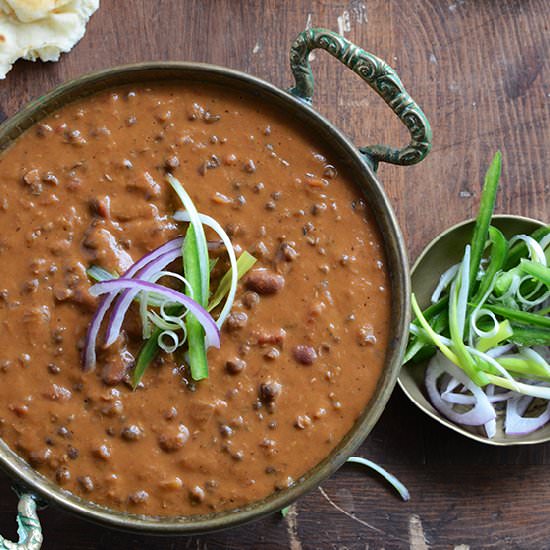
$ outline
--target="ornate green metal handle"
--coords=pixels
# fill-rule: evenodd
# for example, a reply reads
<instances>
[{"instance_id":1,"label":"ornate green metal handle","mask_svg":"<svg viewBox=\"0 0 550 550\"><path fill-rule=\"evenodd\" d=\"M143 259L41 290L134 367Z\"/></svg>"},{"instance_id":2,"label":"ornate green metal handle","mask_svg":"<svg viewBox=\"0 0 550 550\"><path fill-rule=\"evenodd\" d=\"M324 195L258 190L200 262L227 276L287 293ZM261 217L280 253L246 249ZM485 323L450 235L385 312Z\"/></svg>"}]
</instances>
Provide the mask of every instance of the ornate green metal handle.
<instances>
[{"instance_id":1,"label":"ornate green metal handle","mask_svg":"<svg viewBox=\"0 0 550 550\"><path fill-rule=\"evenodd\" d=\"M32 494L25 493L20 496L17 519L19 541L16 543L9 541L0 535L0 550L38 550L42 547L43 538L41 528L36 509L36 501Z\"/></svg>"},{"instance_id":2,"label":"ornate green metal handle","mask_svg":"<svg viewBox=\"0 0 550 550\"><path fill-rule=\"evenodd\" d=\"M314 79L308 58L311 51L318 48L324 49L360 76L372 89L378 93L397 115L409 130L411 137L410 144L401 149L385 145L377 145L360 148L376 169L379 161L402 165L410 165L420 162L430 150L432 135L429 122L417 103L408 94L395 71L382 60L360 48L345 38L332 31L324 29L309 29L299 34L290 50L290 62L296 85L288 91L310 104L314 91Z\"/></svg>"}]
</instances>

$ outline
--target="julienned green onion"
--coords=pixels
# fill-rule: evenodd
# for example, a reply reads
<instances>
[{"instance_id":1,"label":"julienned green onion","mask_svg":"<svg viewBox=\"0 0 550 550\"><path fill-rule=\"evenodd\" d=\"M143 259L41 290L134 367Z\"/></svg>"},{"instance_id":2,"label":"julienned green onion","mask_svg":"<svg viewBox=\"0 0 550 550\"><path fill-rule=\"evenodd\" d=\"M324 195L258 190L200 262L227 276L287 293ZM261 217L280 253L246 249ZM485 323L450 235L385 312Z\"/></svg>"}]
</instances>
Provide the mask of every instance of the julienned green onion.
<instances>
[{"instance_id":1,"label":"julienned green onion","mask_svg":"<svg viewBox=\"0 0 550 550\"><path fill-rule=\"evenodd\" d=\"M470 285L474 285L480 266L483 255L494 208L499 181L501 173L502 161L501 151L497 151L489 168L486 174L479 212L477 217L471 242L470 282Z\"/></svg>"},{"instance_id":2,"label":"julienned green onion","mask_svg":"<svg viewBox=\"0 0 550 550\"><path fill-rule=\"evenodd\" d=\"M186 344L186 351L183 355L188 363L191 376L195 381L208 377L207 349L211 346L220 347L220 329L233 304L238 281L255 263L255 258L245 251L237 260L230 239L217 221L197 211L196 207L180 182L169 174L166 179L181 200L185 209L175 219L186 223L185 235L172 240L144 256L121 275L110 273L99 266L91 266L88 270L89 277L97 283L89 289L93 296L105 295L90 324L85 344L83 368L87 371L94 368L96 357L95 350L101 324L112 305L112 310L106 332L105 345L110 346L118 338L124 318L132 302L137 300L143 329L144 342L138 356L132 376L132 382L134 389L139 384L147 368L160 350L169 353L175 353ZM221 239L230 261L230 269L221 279L213 296L210 289L210 273L217 263L219 258L209 258L209 245L206 239L204 226L211 228ZM172 277L183 285L180 292L158 283ZM165 269L178 258L182 259L183 275ZM226 299L217 319L212 318L212 312ZM219 244L211 243L214 248L219 249Z\"/></svg>"},{"instance_id":3,"label":"julienned green onion","mask_svg":"<svg viewBox=\"0 0 550 550\"><path fill-rule=\"evenodd\" d=\"M361 457L353 456L347 459L347 463L353 463L362 465L376 472L384 478L399 494L403 501L410 501L410 493L404 484L392 474L371 460Z\"/></svg>"},{"instance_id":4,"label":"julienned green onion","mask_svg":"<svg viewBox=\"0 0 550 550\"><path fill-rule=\"evenodd\" d=\"M189 281L190 289L186 289L187 295L191 294L194 300L204 307L207 306L210 293L210 268L208 250L205 232L194 203L181 184L173 175L167 174L168 181L180 199L189 216L190 221L182 248L183 268L185 278ZM188 360L192 378L197 381L208 377L207 348L204 331L201 325L191 313L186 319L188 350Z\"/></svg>"},{"instance_id":5,"label":"julienned green onion","mask_svg":"<svg viewBox=\"0 0 550 550\"><path fill-rule=\"evenodd\" d=\"M416 318L411 325L409 344L405 357L405 361L429 360L426 376L429 397L440 412L458 424L480 425L491 438L496 432L495 407L506 406L505 432L509 435L523 435L537 429L550 420L550 315L550 227L539 228L531 235L516 235L508 240L491 222L501 167L501 155L497 152L486 176L480 206L471 242L466 247L462 261L445 272L432 297L433 303L423 312L413 294L412 307ZM547 399L545 412L534 418L530 411L528 421L522 416L529 407L530 400L518 405L518 399Z\"/></svg>"},{"instance_id":6,"label":"julienned green onion","mask_svg":"<svg viewBox=\"0 0 550 550\"><path fill-rule=\"evenodd\" d=\"M291 509L291 505L290 505L281 509L280 512L281 516L284 518L287 516Z\"/></svg>"},{"instance_id":7,"label":"julienned green onion","mask_svg":"<svg viewBox=\"0 0 550 550\"><path fill-rule=\"evenodd\" d=\"M214 310L222 301L229 292L231 284L232 269L230 269L221 279L215 293L210 300L208 307L208 311ZM237 262L237 268L238 279L242 278L253 266L256 263L257 259L245 250L238 259Z\"/></svg>"},{"instance_id":8,"label":"julienned green onion","mask_svg":"<svg viewBox=\"0 0 550 550\"><path fill-rule=\"evenodd\" d=\"M94 265L87 269L87 273L89 277L93 280L97 282L113 279L118 277L119 275L115 273L112 273L98 266Z\"/></svg>"},{"instance_id":9,"label":"julienned green onion","mask_svg":"<svg viewBox=\"0 0 550 550\"><path fill-rule=\"evenodd\" d=\"M375 472L385 479L397 492L403 501L410 501L410 494L407 488L399 479L376 463L368 459L362 457L352 456L347 459L346 463L358 464L367 468ZM281 508L280 513L283 518L287 516L291 508L291 505Z\"/></svg>"}]
</instances>

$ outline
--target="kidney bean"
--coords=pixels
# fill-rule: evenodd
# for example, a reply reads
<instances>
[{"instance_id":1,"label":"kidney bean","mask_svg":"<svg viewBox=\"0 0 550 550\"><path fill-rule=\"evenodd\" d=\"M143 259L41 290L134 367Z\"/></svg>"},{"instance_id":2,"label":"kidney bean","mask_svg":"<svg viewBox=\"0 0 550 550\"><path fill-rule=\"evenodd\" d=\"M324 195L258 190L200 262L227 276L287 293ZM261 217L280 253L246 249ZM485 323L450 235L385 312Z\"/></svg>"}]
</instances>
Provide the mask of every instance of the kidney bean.
<instances>
[{"instance_id":1,"label":"kidney bean","mask_svg":"<svg viewBox=\"0 0 550 550\"><path fill-rule=\"evenodd\" d=\"M177 429L168 429L159 437L158 442L161 449L167 453L171 453L180 450L186 443L189 437L189 431L185 425L180 424Z\"/></svg>"},{"instance_id":2,"label":"kidney bean","mask_svg":"<svg viewBox=\"0 0 550 550\"><path fill-rule=\"evenodd\" d=\"M228 331L233 332L237 331L244 328L248 321L248 315L244 312L237 311L230 314L225 321L225 325Z\"/></svg>"},{"instance_id":3,"label":"kidney bean","mask_svg":"<svg viewBox=\"0 0 550 550\"><path fill-rule=\"evenodd\" d=\"M92 455L96 458L106 461L110 459L111 457L111 450L108 445L102 444L92 450Z\"/></svg>"},{"instance_id":4,"label":"kidney bean","mask_svg":"<svg viewBox=\"0 0 550 550\"><path fill-rule=\"evenodd\" d=\"M357 341L360 346L366 346L375 344L377 340L371 325L365 325L359 329L357 336Z\"/></svg>"},{"instance_id":5,"label":"kidney bean","mask_svg":"<svg viewBox=\"0 0 550 550\"><path fill-rule=\"evenodd\" d=\"M246 288L256 292L261 295L267 295L274 294L281 290L284 286L285 281L284 277L269 270L264 268L254 270L249 273L244 282Z\"/></svg>"},{"instance_id":6,"label":"kidney bean","mask_svg":"<svg viewBox=\"0 0 550 550\"><path fill-rule=\"evenodd\" d=\"M52 456L52 450L46 447L38 450L34 450L29 453L29 463L33 466L39 466L45 464L49 460L50 460Z\"/></svg>"},{"instance_id":7,"label":"kidney bean","mask_svg":"<svg viewBox=\"0 0 550 550\"><path fill-rule=\"evenodd\" d=\"M191 501L195 503L199 503L203 502L205 498L205 494L203 489L199 486L194 486L189 492L189 497Z\"/></svg>"},{"instance_id":8,"label":"kidney bean","mask_svg":"<svg viewBox=\"0 0 550 550\"><path fill-rule=\"evenodd\" d=\"M133 504L137 505L145 503L149 498L149 496L148 492L143 490L139 490L129 495L128 499L131 504Z\"/></svg>"},{"instance_id":9,"label":"kidney bean","mask_svg":"<svg viewBox=\"0 0 550 550\"><path fill-rule=\"evenodd\" d=\"M91 477L89 476L82 476L76 479L79 485L84 492L90 493L94 490L95 486L93 481Z\"/></svg>"},{"instance_id":10,"label":"kidney bean","mask_svg":"<svg viewBox=\"0 0 550 550\"><path fill-rule=\"evenodd\" d=\"M278 398L282 391L282 386L279 382L269 381L264 383L260 384L259 391L259 397L262 402L267 403L272 403Z\"/></svg>"},{"instance_id":11,"label":"kidney bean","mask_svg":"<svg viewBox=\"0 0 550 550\"><path fill-rule=\"evenodd\" d=\"M314 348L310 346L304 345L298 345L293 348L292 353L295 360L299 363L303 365L312 365L317 358L317 354Z\"/></svg>"},{"instance_id":12,"label":"kidney bean","mask_svg":"<svg viewBox=\"0 0 550 550\"><path fill-rule=\"evenodd\" d=\"M121 432L121 436L124 440L129 441L136 441L144 437L144 433L142 429L137 425L134 424L124 427Z\"/></svg>"},{"instance_id":13,"label":"kidney bean","mask_svg":"<svg viewBox=\"0 0 550 550\"><path fill-rule=\"evenodd\" d=\"M55 475L56 480L58 484L62 485L66 483L71 480L71 475L69 470L67 467L61 466L56 470Z\"/></svg>"},{"instance_id":14,"label":"kidney bean","mask_svg":"<svg viewBox=\"0 0 550 550\"><path fill-rule=\"evenodd\" d=\"M228 373L234 375L238 374L243 371L246 367L246 362L239 358L234 358L227 361L225 365L225 368Z\"/></svg>"},{"instance_id":15,"label":"kidney bean","mask_svg":"<svg viewBox=\"0 0 550 550\"><path fill-rule=\"evenodd\" d=\"M275 331L262 330L254 332L254 336L260 346L269 345L273 345L278 347L282 347L286 336L286 331L282 328Z\"/></svg>"},{"instance_id":16,"label":"kidney bean","mask_svg":"<svg viewBox=\"0 0 550 550\"><path fill-rule=\"evenodd\" d=\"M246 308L251 309L255 307L260 301L260 297L257 292L251 291L246 291L243 295L241 299L241 300L243 304Z\"/></svg>"}]
</instances>

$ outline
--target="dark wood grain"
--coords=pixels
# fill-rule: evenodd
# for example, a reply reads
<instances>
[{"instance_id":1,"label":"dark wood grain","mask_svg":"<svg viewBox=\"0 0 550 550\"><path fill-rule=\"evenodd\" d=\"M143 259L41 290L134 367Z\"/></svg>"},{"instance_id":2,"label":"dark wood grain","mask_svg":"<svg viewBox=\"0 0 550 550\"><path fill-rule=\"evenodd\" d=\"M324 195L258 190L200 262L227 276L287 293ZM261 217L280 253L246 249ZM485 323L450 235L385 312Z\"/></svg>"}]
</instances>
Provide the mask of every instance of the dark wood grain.
<instances>
[{"instance_id":1,"label":"dark wood grain","mask_svg":"<svg viewBox=\"0 0 550 550\"><path fill-rule=\"evenodd\" d=\"M151 59L202 60L246 71L286 88L292 82L287 63L289 43L308 24L338 29L338 20L347 10L351 21L346 36L391 63L430 118L434 132L434 150L424 162L413 168L382 166L379 172L398 215L412 259L431 238L446 227L476 213L483 173L496 147L504 150L504 183L497 201L498 211L549 219L550 163L550 10L547 0L355 0L291 1L271 0L104 0L81 43L57 65L20 62L0 85L0 120L13 114L26 103L62 81L105 66ZM191 538L163 538L139 537L96 527L54 508L41 512L47 549L173 548L212 549L275 548L308 549L423 548L543 548L550 547L550 445L497 449L471 442L427 419L397 389L379 423L360 451L388 467L408 485L413 500L403 504L387 487L355 467L346 466L323 485L324 495L318 490L301 499L287 519L273 517L232 531ZM315 105L359 144L404 142L408 136L385 106L355 77L327 56L318 52L313 63L317 79ZM15 499L8 479L0 476L0 531L15 538Z\"/></svg>"}]
</instances>

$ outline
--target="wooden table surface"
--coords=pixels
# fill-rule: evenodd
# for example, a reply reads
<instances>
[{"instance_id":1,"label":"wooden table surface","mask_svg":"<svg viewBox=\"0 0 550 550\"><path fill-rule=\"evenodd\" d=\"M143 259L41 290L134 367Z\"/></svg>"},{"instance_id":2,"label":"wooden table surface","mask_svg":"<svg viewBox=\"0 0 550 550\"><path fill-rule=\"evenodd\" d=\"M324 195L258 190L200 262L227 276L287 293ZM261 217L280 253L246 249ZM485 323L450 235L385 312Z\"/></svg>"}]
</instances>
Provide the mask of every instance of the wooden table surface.
<instances>
[{"instance_id":1,"label":"wooden table surface","mask_svg":"<svg viewBox=\"0 0 550 550\"><path fill-rule=\"evenodd\" d=\"M102 0L100 10L92 17L85 38L57 64L19 62L0 86L0 120L15 113L27 102L69 78L107 66L145 60L190 60L208 62L246 71L286 88L291 84L287 50L295 35L309 25L340 29L347 37L391 63L430 119L434 135L433 151L420 165L411 168L380 166L379 175L397 212L412 260L437 232L476 213L483 174L494 151L501 147L504 157L504 176L496 210L548 220L550 181L550 8L548 0L314 0ZM351 549L380 548L550 548L550 445L498 449L474 443L439 426L418 411L397 388L377 426L359 452L382 464L401 478L411 491L411 502L403 503L382 482L349 465L299 501L285 519L275 516L231 531L190 538L160 538L132 536L98 527L53 508L41 512L46 548L187 548L200 549L231 548ZM359 79L321 51L312 62L317 78L316 107L361 145L379 142L399 145L408 136L381 101ZM0 532L15 539L15 499L6 476L0 476Z\"/></svg>"}]
</instances>

